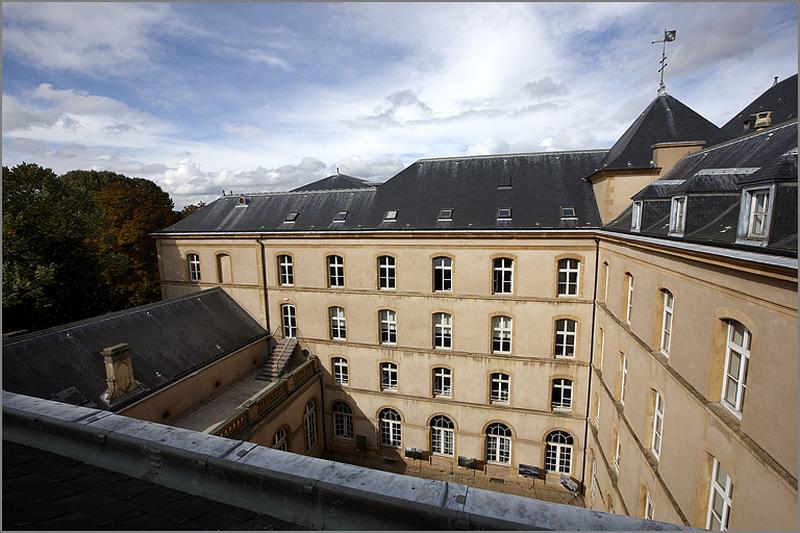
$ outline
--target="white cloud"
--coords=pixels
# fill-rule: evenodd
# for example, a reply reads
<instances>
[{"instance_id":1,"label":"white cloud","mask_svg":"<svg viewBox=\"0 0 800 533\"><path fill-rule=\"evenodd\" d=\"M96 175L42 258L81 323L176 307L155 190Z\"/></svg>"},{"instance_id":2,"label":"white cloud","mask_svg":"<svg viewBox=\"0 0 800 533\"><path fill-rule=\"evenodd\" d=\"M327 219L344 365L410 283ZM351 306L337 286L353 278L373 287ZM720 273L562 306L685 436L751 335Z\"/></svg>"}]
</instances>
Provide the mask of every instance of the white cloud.
<instances>
[{"instance_id":1,"label":"white cloud","mask_svg":"<svg viewBox=\"0 0 800 533\"><path fill-rule=\"evenodd\" d=\"M470 144L467 148L466 153L469 155L482 155L500 153L508 153L510 149L510 145L505 139L499 138L492 138L480 143Z\"/></svg>"}]
</instances>

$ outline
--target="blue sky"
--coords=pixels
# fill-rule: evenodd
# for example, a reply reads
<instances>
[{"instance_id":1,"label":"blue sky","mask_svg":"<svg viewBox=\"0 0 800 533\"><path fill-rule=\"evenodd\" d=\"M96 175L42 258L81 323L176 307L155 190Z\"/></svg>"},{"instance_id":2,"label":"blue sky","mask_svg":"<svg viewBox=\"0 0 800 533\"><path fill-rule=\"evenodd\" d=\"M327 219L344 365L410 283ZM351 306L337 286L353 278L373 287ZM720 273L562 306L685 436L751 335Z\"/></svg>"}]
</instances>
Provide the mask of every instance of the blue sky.
<instances>
[{"instance_id":1,"label":"blue sky","mask_svg":"<svg viewBox=\"0 0 800 533\"><path fill-rule=\"evenodd\" d=\"M214 199L224 189L238 192L292 188L339 170L360 177L384 181L419 157L609 147L656 94L660 46L650 44L668 27L678 29L678 39L668 47L667 91L719 126L771 85L773 76L788 77L797 69L797 6L793 3L669 4L665 3L473 4L374 4L3 3L3 137L4 165L33 161L62 172L76 168L110 170L154 180L171 194L177 206Z\"/></svg>"}]
</instances>

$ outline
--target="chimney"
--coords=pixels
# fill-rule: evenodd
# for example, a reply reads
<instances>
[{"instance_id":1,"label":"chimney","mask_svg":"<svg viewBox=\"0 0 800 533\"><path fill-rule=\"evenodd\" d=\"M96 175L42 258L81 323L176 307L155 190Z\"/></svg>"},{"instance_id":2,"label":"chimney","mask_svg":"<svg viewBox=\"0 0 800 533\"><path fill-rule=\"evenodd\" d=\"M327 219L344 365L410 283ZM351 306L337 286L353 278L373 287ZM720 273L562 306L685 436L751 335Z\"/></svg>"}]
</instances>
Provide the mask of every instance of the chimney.
<instances>
[{"instance_id":1,"label":"chimney","mask_svg":"<svg viewBox=\"0 0 800 533\"><path fill-rule=\"evenodd\" d=\"M778 84L778 78L779 78L778 76L774 76L773 85L772 85L773 87Z\"/></svg>"},{"instance_id":2,"label":"chimney","mask_svg":"<svg viewBox=\"0 0 800 533\"><path fill-rule=\"evenodd\" d=\"M104 359L104 364L106 373L107 389L103 396L106 401L111 404L124 396L136 391L139 387L134 378L130 353L130 346L125 342L102 349L101 354Z\"/></svg>"},{"instance_id":3,"label":"chimney","mask_svg":"<svg viewBox=\"0 0 800 533\"><path fill-rule=\"evenodd\" d=\"M772 125L772 111L763 111L755 114L755 118L754 127L755 131L759 131L768 127Z\"/></svg>"}]
</instances>

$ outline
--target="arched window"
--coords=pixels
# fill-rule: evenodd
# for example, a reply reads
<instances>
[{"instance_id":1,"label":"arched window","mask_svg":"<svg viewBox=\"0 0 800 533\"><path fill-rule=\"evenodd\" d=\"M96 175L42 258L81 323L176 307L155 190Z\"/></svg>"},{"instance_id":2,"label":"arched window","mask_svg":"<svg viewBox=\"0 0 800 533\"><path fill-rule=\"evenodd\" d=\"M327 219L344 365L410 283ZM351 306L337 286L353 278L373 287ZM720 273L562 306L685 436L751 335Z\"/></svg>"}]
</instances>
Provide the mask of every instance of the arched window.
<instances>
[{"instance_id":1,"label":"arched window","mask_svg":"<svg viewBox=\"0 0 800 533\"><path fill-rule=\"evenodd\" d=\"M275 433L271 448L284 451L288 451L288 436L286 428L281 428Z\"/></svg>"},{"instance_id":2,"label":"arched window","mask_svg":"<svg viewBox=\"0 0 800 533\"><path fill-rule=\"evenodd\" d=\"M348 362L345 358L339 357L334 357L332 361L333 375L334 381L339 384L348 384L349 380L349 373Z\"/></svg>"},{"instance_id":3,"label":"arched window","mask_svg":"<svg viewBox=\"0 0 800 533\"><path fill-rule=\"evenodd\" d=\"M380 256L378 259L378 288L384 290L396 289L396 277L395 258L391 256Z\"/></svg>"},{"instance_id":4,"label":"arched window","mask_svg":"<svg viewBox=\"0 0 800 533\"><path fill-rule=\"evenodd\" d=\"M433 259L433 292L450 292L452 289L452 260L448 257L437 257Z\"/></svg>"},{"instance_id":5,"label":"arched window","mask_svg":"<svg viewBox=\"0 0 800 533\"><path fill-rule=\"evenodd\" d=\"M230 283L232 280L232 270L231 259L230 255L222 253L216 256L217 262L217 271L218 283Z\"/></svg>"},{"instance_id":6,"label":"arched window","mask_svg":"<svg viewBox=\"0 0 800 533\"><path fill-rule=\"evenodd\" d=\"M353 438L353 427L352 410L345 402L337 401L332 405L334 428L334 433L336 437L351 439Z\"/></svg>"},{"instance_id":7,"label":"arched window","mask_svg":"<svg viewBox=\"0 0 800 533\"><path fill-rule=\"evenodd\" d=\"M512 293L513 287L513 259L509 258L497 258L493 260L493 294L508 294Z\"/></svg>"},{"instance_id":8,"label":"arched window","mask_svg":"<svg viewBox=\"0 0 800 533\"><path fill-rule=\"evenodd\" d=\"M735 321L729 321L726 348L726 354L722 400L723 404L737 415L741 417L745 395L751 344L751 334L745 326Z\"/></svg>"},{"instance_id":9,"label":"arched window","mask_svg":"<svg viewBox=\"0 0 800 533\"><path fill-rule=\"evenodd\" d=\"M552 381L552 393L551 408L554 410L571 410L572 406L572 402L573 384L572 380L560 378Z\"/></svg>"},{"instance_id":10,"label":"arched window","mask_svg":"<svg viewBox=\"0 0 800 533\"><path fill-rule=\"evenodd\" d=\"M452 318L450 314L444 313L437 313L433 315L434 331L434 337L433 341L434 348L450 349L452 346Z\"/></svg>"},{"instance_id":11,"label":"arched window","mask_svg":"<svg viewBox=\"0 0 800 533\"><path fill-rule=\"evenodd\" d=\"M278 262L279 284L283 286L289 286L293 285L293 261L291 255L278 255Z\"/></svg>"},{"instance_id":12,"label":"arched window","mask_svg":"<svg viewBox=\"0 0 800 533\"><path fill-rule=\"evenodd\" d=\"M379 426L382 446L393 447L400 447L402 442L401 425L401 417L396 411L390 408L387 408L380 411L379 416Z\"/></svg>"},{"instance_id":13,"label":"arched window","mask_svg":"<svg viewBox=\"0 0 800 533\"><path fill-rule=\"evenodd\" d=\"M490 403L508 403L510 399L510 379L509 375L502 373L491 373L491 382Z\"/></svg>"},{"instance_id":14,"label":"arched window","mask_svg":"<svg viewBox=\"0 0 800 533\"><path fill-rule=\"evenodd\" d=\"M305 405L304 420L304 428L306 451L310 451L315 447L317 435L316 434L316 419L315 402L312 400Z\"/></svg>"},{"instance_id":15,"label":"arched window","mask_svg":"<svg viewBox=\"0 0 800 533\"><path fill-rule=\"evenodd\" d=\"M189 272L189 277L191 281L198 282L201 280L200 267L200 260L198 254L188 254L187 257Z\"/></svg>"},{"instance_id":16,"label":"arched window","mask_svg":"<svg viewBox=\"0 0 800 533\"><path fill-rule=\"evenodd\" d=\"M444 397L448 398L451 397L452 391L452 378L450 369L442 367L433 368L433 397Z\"/></svg>"},{"instance_id":17,"label":"arched window","mask_svg":"<svg viewBox=\"0 0 800 533\"><path fill-rule=\"evenodd\" d=\"M281 306L281 310L283 335L286 338L293 338L297 336L296 310L294 305L285 304Z\"/></svg>"},{"instance_id":18,"label":"arched window","mask_svg":"<svg viewBox=\"0 0 800 533\"><path fill-rule=\"evenodd\" d=\"M344 262L342 257L337 255L332 255L327 257L328 267L328 283L330 288L337 288L344 287Z\"/></svg>"},{"instance_id":19,"label":"arched window","mask_svg":"<svg viewBox=\"0 0 800 533\"><path fill-rule=\"evenodd\" d=\"M380 335L380 340L381 344L395 344L397 340L397 320L395 311L385 309L379 311Z\"/></svg>"},{"instance_id":20,"label":"arched window","mask_svg":"<svg viewBox=\"0 0 800 533\"><path fill-rule=\"evenodd\" d=\"M380 364L381 380L381 390L396 391L398 386L398 370L396 364L389 362L385 362Z\"/></svg>"},{"instance_id":21,"label":"arched window","mask_svg":"<svg viewBox=\"0 0 800 533\"><path fill-rule=\"evenodd\" d=\"M331 307L329 310L330 324L331 338L337 340L342 340L346 339L346 335L345 312L343 308L339 307Z\"/></svg>"},{"instance_id":22,"label":"arched window","mask_svg":"<svg viewBox=\"0 0 800 533\"><path fill-rule=\"evenodd\" d=\"M579 292L579 283L580 261L576 259L562 259L558 261L558 273L557 296L578 296Z\"/></svg>"},{"instance_id":23,"label":"arched window","mask_svg":"<svg viewBox=\"0 0 800 533\"><path fill-rule=\"evenodd\" d=\"M674 298L671 292L666 289L661 291L663 300L662 332L660 346L661 352L665 355L669 355L671 344L674 302Z\"/></svg>"},{"instance_id":24,"label":"arched window","mask_svg":"<svg viewBox=\"0 0 800 533\"><path fill-rule=\"evenodd\" d=\"M512 331L512 318L505 316L497 316L492 318L492 349L493 353L511 353Z\"/></svg>"},{"instance_id":25,"label":"arched window","mask_svg":"<svg viewBox=\"0 0 800 533\"><path fill-rule=\"evenodd\" d=\"M547 471L569 474L571 471L571 465L573 446L573 438L568 432L560 431L554 431L548 434L546 440L546 450L545 463Z\"/></svg>"},{"instance_id":26,"label":"arched window","mask_svg":"<svg viewBox=\"0 0 800 533\"><path fill-rule=\"evenodd\" d=\"M442 455L452 457L454 454L454 424L450 419L444 416L436 416L431 421L430 427L431 453L435 455Z\"/></svg>"},{"instance_id":27,"label":"arched window","mask_svg":"<svg viewBox=\"0 0 800 533\"><path fill-rule=\"evenodd\" d=\"M711 478L706 527L708 529L720 531L727 530L732 503L732 499L733 483L730 476L727 471L717 459L713 458L712 474Z\"/></svg>"},{"instance_id":28,"label":"arched window","mask_svg":"<svg viewBox=\"0 0 800 533\"><path fill-rule=\"evenodd\" d=\"M486 432L486 458L487 462L497 464L506 465L510 464L511 452L511 440L512 434L510 429L505 425L501 423L494 423L487 427Z\"/></svg>"},{"instance_id":29,"label":"arched window","mask_svg":"<svg viewBox=\"0 0 800 533\"><path fill-rule=\"evenodd\" d=\"M566 357L571 358L575 356L576 336L577 322L570 319L561 319L556 321L555 346L555 357Z\"/></svg>"}]
</instances>

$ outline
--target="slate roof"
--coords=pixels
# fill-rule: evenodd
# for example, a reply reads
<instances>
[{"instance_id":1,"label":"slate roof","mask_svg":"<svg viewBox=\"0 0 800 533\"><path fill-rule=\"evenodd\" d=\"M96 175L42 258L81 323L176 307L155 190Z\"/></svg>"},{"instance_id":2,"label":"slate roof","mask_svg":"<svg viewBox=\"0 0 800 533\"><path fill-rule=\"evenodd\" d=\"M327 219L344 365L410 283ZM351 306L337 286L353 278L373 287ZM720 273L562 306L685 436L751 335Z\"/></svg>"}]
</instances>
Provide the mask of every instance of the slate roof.
<instances>
[{"instance_id":1,"label":"slate roof","mask_svg":"<svg viewBox=\"0 0 800 533\"><path fill-rule=\"evenodd\" d=\"M601 223L591 184L582 179L595 171L606 154L606 150L572 151L428 159L417 161L378 187L252 194L246 207L240 206L237 197L222 197L192 215L157 233L271 232L389 230L453 230L558 229L599 227ZM511 208L511 221L498 221L499 208ZM439 221L440 209L452 209L451 221ZM397 210L396 222L385 222L383 218L388 210ZM575 217L562 217L561 207L574 207ZM339 211L348 211L344 222L332 222ZM298 213L295 222L285 222L291 212ZM506 179L510 179L510 186L502 186Z\"/></svg>"},{"instance_id":2,"label":"slate roof","mask_svg":"<svg viewBox=\"0 0 800 533\"><path fill-rule=\"evenodd\" d=\"M652 157L652 145L663 142L672 142L705 140L708 147L728 138L718 127L672 96L665 94L657 97L651 102L611 148L602 163L602 169L615 170L629 168L649 168Z\"/></svg>"},{"instance_id":3,"label":"slate roof","mask_svg":"<svg viewBox=\"0 0 800 533\"><path fill-rule=\"evenodd\" d=\"M732 118L721 128L728 138L734 138L748 133L753 130L744 130L744 123L752 114L764 111L772 111L772 125L778 125L791 120L797 119L798 89L798 75L796 74L781 81L764 92Z\"/></svg>"},{"instance_id":4,"label":"slate roof","mask_svg":"<svg viewBox=\"0 0 800 533\"><path fill-rule=\"evenodd\" d=\"M292 191L333 190L344 189L373 188L378 184L354 177L342 174L337 174L316 181L294 189Z\"/></svg>"},{"instance_id":5,"label":"slate roof","mask_svg":"<svg viewBox=\"0 0 800 533\"><path fill-rule=\"evenodd\" d=\"M760 182L778 182L772 216L771 234L766 246L756 248L760 251L782 255L797 255L797 120L789 123L749 134L684 157L669 172L634 195L633 199L643 201L643 216L640 234L677 240L753 250L754 246L736 243L742 186ZM687 195L685 231L682 237L669 236L670 197L678 195ZM631 233L631 206L603 228L613 231Z\"/></svg>"},{"instance_id":6,"label":"slate roof","mask_svg":"<svg viewBox=\"0 0 800 533\"><path fill-rule=\"evenodd\" d=\"M297 530L305 528L275 518L162 486L152 482L127 476L59 455L3 439L3 530L275 530Z\"/></svg>"},{"instance_id":7,"label":"slate roof","mask_svg":"<svg viewBox=\"0 0 800 533\"><path fill-rule=\"evenodd\" d=\"M149 394L207 364L267 335L266 331L258 324L219 287L185 296L137 307L3 340L3 388L8 391L80 405L108 408L100 396L106 391L106 375L100 350L122 342L130 344L134 377L145 389L113 405L110 410L117 409Z\"/></svg>"}]
</instances>

